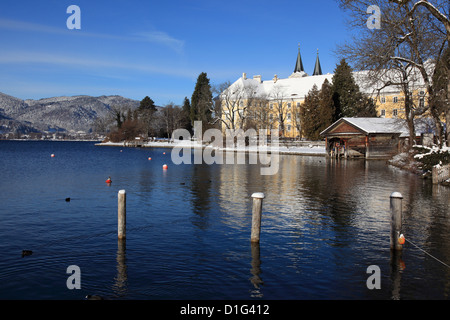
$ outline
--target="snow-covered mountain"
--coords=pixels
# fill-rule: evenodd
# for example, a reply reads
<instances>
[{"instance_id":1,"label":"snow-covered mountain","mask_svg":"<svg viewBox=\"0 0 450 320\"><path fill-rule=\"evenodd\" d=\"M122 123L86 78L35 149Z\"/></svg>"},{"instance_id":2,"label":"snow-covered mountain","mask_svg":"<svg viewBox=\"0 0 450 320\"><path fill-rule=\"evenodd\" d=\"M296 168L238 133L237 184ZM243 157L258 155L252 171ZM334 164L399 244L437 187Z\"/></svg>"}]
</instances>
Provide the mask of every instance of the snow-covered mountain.
<instances>
[{"instance_id":1,"label":"snow-covered mountain","mask_svg":"<svg viewBox=\"0 0 450 320\"><path fill-rule=\"evenodd\" d=\"M20 131L22 133L45 131L51 130L70 131L82 131L89 132L93 127L95 119L105 117L111 112L111 108L115 106L129 108L133 110L139 106L139 101L118 96L102 96L98 97L86 96L66 96L47 98L36 100L27 99L23 100L1 93L0 94L0 133Z\"/></svg>"}]
</instances>

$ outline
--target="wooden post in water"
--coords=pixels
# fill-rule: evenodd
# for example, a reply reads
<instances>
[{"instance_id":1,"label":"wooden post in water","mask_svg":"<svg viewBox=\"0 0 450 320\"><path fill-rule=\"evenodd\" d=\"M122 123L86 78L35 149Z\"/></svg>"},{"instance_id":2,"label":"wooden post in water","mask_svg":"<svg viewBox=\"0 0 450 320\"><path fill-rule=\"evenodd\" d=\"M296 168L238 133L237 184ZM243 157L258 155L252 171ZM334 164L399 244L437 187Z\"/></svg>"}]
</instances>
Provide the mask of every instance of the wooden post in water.
<instances>
[{"instance_id":1,"label":"wooden post in water","mask_svg":"<svg viewBox=\"0 0 450 320\"><path fill-rule=\"evenodd\" d=\"M398 240L401 233L402 225L402 201L403 197L401 193L397 192L393 192L390 197L391 222L390 246L390 249L399 251L402 250L402 244L400 244Z\"/></svg>"},{"instance_id":2,"label":"wooden post in water","mask_svg":"<svg viewBox=\"0 0 450 320\"><path fill-rule=\"evenodd\" d=\"M253 200L252 215L252 221L251 238L251 242L259 242L260 238L261 221L262 211L262 202L264 198L264 193L253 193L252 196Z\"/></svg>"},{"instance_id":3,"label":"wooden post in water","mask_svg":"<svg viewBox=\"0 0 450 320\"><path fill-rule=\"evenodd\" d=\"M125 239L126 237L126 191L121 189L118 193L118 238L121 239Z\"/></svg>"}]
</instances>

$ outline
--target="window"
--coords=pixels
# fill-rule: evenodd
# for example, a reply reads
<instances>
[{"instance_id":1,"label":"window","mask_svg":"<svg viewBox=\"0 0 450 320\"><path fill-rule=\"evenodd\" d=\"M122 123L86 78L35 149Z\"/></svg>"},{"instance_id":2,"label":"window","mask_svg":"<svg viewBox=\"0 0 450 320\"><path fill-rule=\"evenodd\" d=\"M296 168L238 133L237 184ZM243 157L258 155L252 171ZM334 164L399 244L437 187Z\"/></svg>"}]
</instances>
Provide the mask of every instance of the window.
<instances>
[{"instance_id":1,"label":"window","mask_svg":"<svg viewBox=\"0 0 450 320\"><path fill-rule=\"evenodd\" d=\"M380 100L382 104L386 103L386 98L385 97L381 97Z\"/></svg>"},{"instance_id":2,"label":"window","mask_svg":"<svg viewBox=\"0 0 450 320\"><path fill-rule=\"evenodd\" d=\"M273 114L270 114L269 117L270 120L273 120Z\"/></svg>"},{"instance_id":3,"label":"window","mask_svg":"<svg viewBox=\"0 0 450 320\"><path fill-rule=\"evenodd\" d=\"M380 114L383 118L385 115L385 109L381 109L383 110L380 110Z\"/></svg>"},{"instance_id":4,"label":"window","mask_svg":"<svg viewBox=\"0 0 450 320\"><path fill-rule=\"evenodd\" d=\"M291 125L287 125L287 131L291 131Z\"/></svg>"},{"instance_id":5,"label":"window","mask_svg":"<svg viewBox=\"0 0 450 320\"><path fill-rule=\"evenodd\" d=\"M398 97L394 96L396 97L393 97L393 102L396 103L398 102Z\"/></svg>"},{"instance_id":6,"label":"window","mask_svg":"<svg viewBox=\"0 0 450 320\"><path fill-rule=\"evenodd\" d=\"M290 120L291 120L291 113L288 113L287 115L287 119Z\"/></svg>"},{"instance_id":7,"label":"window","mask_svg":"<svg viewBox=\"0 0 450 320\"><path fill-rule=\"evenodd\" d=\"M272 103L270 104L269 105L270 110L274 109L273 108L273 104Z\"/></svg>"},{"instance_id":8,"label":"window","mask_svg":"<svg viewBox=\"0 0 450 320\"><path fill-rule=\"evenodd\" d=\"M397 109L393 109L393 116L396 117L398 116L398 110Z\"/></svg>"},{"instance_id":9,"label":"window","mask_svg":"<svg viewBox=\"0 0 450 320\"><path fill-rule=\"evenodd\" d=\"M288 109L292 108L291 107L291 103L288 103L287 106Z\"/></svg>"},{"instance_id":10,"label":"window","mask_svg":"<svg viewBox=\"0 0 450 320\"><path fill-rule=\"evenodd\" d=\"M420 108L424 108L425 104L424 98L422 96L419 100L419 106Z\"/></svg>"},{"instance_id":11,"label":"window","mask_svg":"<svg viewBox=\"0 0 450 320\"><path fill-rule=\"evenodd\" d=\"M300 106L300 102L299 103L298 101L296 105L298 109Z\"/></svg>"}]
</instances>

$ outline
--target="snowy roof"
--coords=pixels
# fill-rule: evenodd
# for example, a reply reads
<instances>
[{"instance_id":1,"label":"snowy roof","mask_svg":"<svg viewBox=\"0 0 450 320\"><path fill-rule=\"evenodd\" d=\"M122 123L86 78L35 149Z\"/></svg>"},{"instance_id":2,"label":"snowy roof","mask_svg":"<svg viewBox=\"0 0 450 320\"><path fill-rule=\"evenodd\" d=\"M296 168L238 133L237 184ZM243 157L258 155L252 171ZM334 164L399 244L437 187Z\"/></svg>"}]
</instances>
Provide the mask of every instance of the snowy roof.
<instances>
[{"instance_id":1,"label":"snowy roof","mask_svg":"<svg viewBox=\"0 0 450 320\"><path fill-rule=\"evenodd\" d=\"M331 85L333 74L329 74L308 76L304 71L295 72L288 78L278 78L276 75L273 79L261 81L260 76L256 76L252 79L245 76L239 78L227 89L245 99L250 96L255 97L263 97L270 100L279 99L281 95L284 101L295 99L295 100L304 99L315 84L319 90L326 78ZM371 95L379 93L381 94L398 93L402 91L400 85L383 86L388 80L392 83L399 83L402 78L402 74L395 70L386 70L381 77L383 79L376 79L370 71L357 71L353 72L354 79L362 92ZM409 70L410 89L424 89L425 85L422 76L417 68L413 68ZM427 60L424 64L430 75L431 75L435 65L432 60ZM245 91L244 96L241 94Z\"/></svg>"},{"instance_id":2,"label":"snowy roof","mask_svg":"<svg viewBox=\"0 0 450 320\"><path fill-rule=\"evenodd\" d=\"M343 118L348 122L361 129L367 133L399 133L408 135L408 129L403 119L389 118L380 118L372 117L370 118Z\"/></svg>"},{"instance_id":3,"label":"snowy roof","mask_svg":"<svg viewBox=\"0 0 450 320\"><path fill-rule=\"evenodd\" d=\"M282 96L284 101L292 99L298 100L304 98L312 88L314 84L320 89L326 78L331 83L333 74L325 74L327 75L310 76L296 77L281 79L261 81L257 79L244 78L242 77L237 80L226 90L221 94L227 94L226 91L230 94L238 95L243 93L247 96L243 98L254 97L264 97L268 99L276 99Z\"/></svg>"},{"instance_id":4,"label":"snowy roof","mask_svg":"<svg viewBox=\"0 0 450 320\"><path fill-rule=\"evenodd\" d=\"M400 137L405 137L409 135L409 131L404 120L403 119L387 118L367 117L355 118L345 117L338 120L320 133L323 135L329 132L333 128L337 126L340 122L344 121L356 127L362 131L366 134L387 133L400 133Z\"/></svg>"}]
</instances>

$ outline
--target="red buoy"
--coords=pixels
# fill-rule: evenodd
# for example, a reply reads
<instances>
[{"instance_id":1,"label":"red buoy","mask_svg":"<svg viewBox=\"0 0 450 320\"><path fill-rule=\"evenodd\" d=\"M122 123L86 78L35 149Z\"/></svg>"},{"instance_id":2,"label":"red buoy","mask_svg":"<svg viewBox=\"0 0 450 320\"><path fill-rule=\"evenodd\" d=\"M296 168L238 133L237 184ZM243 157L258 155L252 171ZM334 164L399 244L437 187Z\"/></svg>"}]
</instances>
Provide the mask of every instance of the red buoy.
<instances>
[{"instance_id":1,"label":"red buoy","mask_svg":"<svg viewBox=\"0 0 450 320\"><path fill-rule=\"evenodd\" d=\"M110 177L105 181L107 184L110 184L112 181Z\"/></svg>"},{"instance_id":2,"label":"red buoy","mask_svg":"<svg viewBox=\"0 0 450 320\"><path fill-rule=\"evenodd\" d=\"M163 167L164 170L167 170L168 168L167 164L164 164Z\"/></svg>"}]
</instances>

